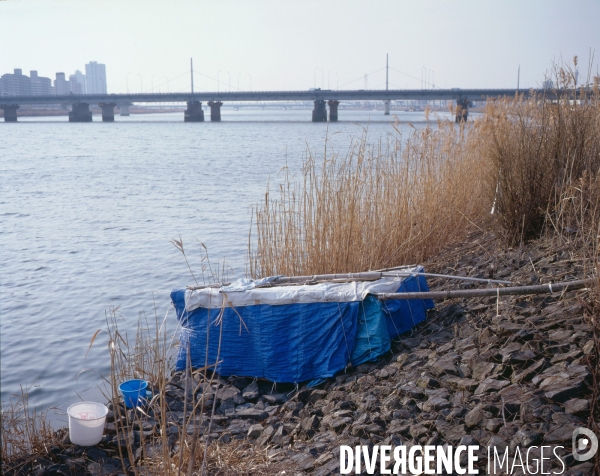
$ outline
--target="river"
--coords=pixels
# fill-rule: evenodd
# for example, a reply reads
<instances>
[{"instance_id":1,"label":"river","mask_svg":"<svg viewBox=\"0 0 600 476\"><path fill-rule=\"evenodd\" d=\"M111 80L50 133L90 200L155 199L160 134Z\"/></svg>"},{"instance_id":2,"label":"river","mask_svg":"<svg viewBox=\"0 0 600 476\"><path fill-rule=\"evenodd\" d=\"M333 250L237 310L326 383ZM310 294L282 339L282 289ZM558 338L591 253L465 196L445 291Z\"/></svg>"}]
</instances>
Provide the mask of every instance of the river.
<instances>
[{"instance_id":1,"label":"river","mask_svg":"<svg viewBox=\"0 0 600 476\"><path fill-rule=\"evenodd\" d=\"M94 331L106 328L106 311L118 305L122 329L134 332L141 312L153 318L155 311L175 329L175 318L169 299L169 291L194 283L184 260L170 240L182 237L192 269L201 275L201 239L214 263L226 260L232 277L243 277L252 207L263 198L268 183L275 184L282 178L279 173L286 162L293 174L299 172L308 147L321 155L327 136L334 148L344 153L353 137L358 139L368 127L370 143L395 132L390 123L398 119L402 130L410 120L417 128L425 125L424 112L405 112L384 116L382 111L340 111L340 123L310 123L311 110L222 110L222 123L183 123L183 113L116 116L116 123L101 123L97 115L93 124L68 123L66 117L20 118L18 123L0 123L0 237L1 297L0 306L1 398L5 405L23 388L28 389L30 404L41 408L62 407L72 399L91 394L109 368L106 333L101 332L86 357Z\"/></svg>"}]
</instances>

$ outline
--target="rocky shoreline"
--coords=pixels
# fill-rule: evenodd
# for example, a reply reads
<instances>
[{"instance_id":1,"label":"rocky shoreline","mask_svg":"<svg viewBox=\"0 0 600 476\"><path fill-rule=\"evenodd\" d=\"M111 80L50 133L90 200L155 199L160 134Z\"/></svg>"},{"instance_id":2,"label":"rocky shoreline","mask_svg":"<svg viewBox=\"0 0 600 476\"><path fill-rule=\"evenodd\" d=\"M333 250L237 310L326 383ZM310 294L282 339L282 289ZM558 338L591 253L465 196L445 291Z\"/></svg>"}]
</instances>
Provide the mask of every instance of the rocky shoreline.
<instances>
[{"instance_id":1,"label":"rocky shoreline","mask_svg":"<svg viewBox=\"0 0 600 476\"><path fill-rule=\"evenodd\" d=\"M484 447L491 446L514 453L519 448L539 447L529 453L540 458L539 445L564 446L559 452L569 475L594 475L593 461L576 462L571 454L571 436L576 427L590 427L588 419L593 396L589 359L596 351L592 330L584 319L585 291L553 295L460 299L438 302L426 321L394 343L392 351L379 361L352 368L316 388L295 387L237 377L213 379L211 384L196 380L189 386L180 372L173 375L167 387L169 409L166 413L169 448L163 448L159 435L160 411L150 412L142 420L131 411L110 412L104 438L97 447L85 448L71 445L65 433L63 443L48 447L46 454L23 459L14 469L3 467L3 474L56 474L109 475L124 474L118 454L132 448L138 474L147 474L165 450L172 454L178 449L185 417L193 409L185 398L186 388L195 388L195 399L204 399L204 415L199 414L184 430L223 452L236 452L244 461L256 460L255 469L219 465L219 461L210 459L207 474L285 474L322 476L339 473L339 445L480 445L480 475L485 473L486 456ZM475 277L509 279L517 286L582 279L586 262L571 253L569 246L547 241L535 241L519 249L503 250L492 235L475 232L467 242L449 248L425 265L426 271ZM473 284L429 279L431 289L469 289ZM116 432L119 413L131 431L127 438ZM556 458L546 463L545 471L561 471L561 464Z\"/></svg>"}]
</instances>

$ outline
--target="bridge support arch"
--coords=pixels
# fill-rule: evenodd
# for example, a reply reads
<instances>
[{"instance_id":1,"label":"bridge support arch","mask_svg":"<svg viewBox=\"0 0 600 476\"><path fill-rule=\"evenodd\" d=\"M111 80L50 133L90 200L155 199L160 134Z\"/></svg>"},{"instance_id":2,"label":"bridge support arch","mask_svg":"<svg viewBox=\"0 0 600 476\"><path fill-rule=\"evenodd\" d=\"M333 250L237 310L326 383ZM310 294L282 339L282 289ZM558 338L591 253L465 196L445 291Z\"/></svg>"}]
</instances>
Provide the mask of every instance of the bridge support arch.
<instances>
[{"instance_id":1,"label":"bridge support arch","mask_svg":"<svg viewBox=\"0 0 600 476\"><path fill-rule=\"evenodd\" d=\"M116 104L117 103L99 103L99 107L101 108L102 112L102 121L105 122L114 122L115 116L114 111Z\"/></svg>"},{"instance_id":2,"label":"bridge support arch","mask_svg":"<svg viewBox=\"0 0 600 476\"><path fill-rule=\"evenodd\" d=\"M17 110L21 106L17 105L6 105L2 104L0 107L4 112L4 121L7 122L17 122Z\"/></svg>"},{"instance_id":3,"label":"bridge support arch","mask_svg":"<svg viewBox=\"0 0 600 476\"><path fill-rule=\"evenodd\" d=\"M202 109L202 103L199 101L193 100L187 102L187 108L184 113L184 122L204 122L204 112Z\"/></svg>"},{"instance_id":4,"label":"bridge support arch","mask_svg":"<svg viewBox=\"0 0 600 476\"><path fill-rule=\"evenodd\" d=\"M69 122L92 122L92 113L89 109L89 103L75 103L72 105L72 109L69 113Z\"/></svg>"},{"instance_id":5,"label":"bridge support arch","mask_svg":"<svg viewBox=\"0 0 600 476\"><path fill-rule=\"evenodd\" d=\"M466 122L468 118L468 107L469 101L466 99L457 99L455 121L457 123L462 122Z\"/></svg>"},{"instance_id":6,"label":"bridge support arch","mask_svg":"<svg viewBox=\"0 0 600 476\"><path fill-rule=\"evenodd\" d=\"M221 107L224 103L220 101L209 101L208 104L211 109L211 122L220 122L221 120Z\"/></svg>"},{"instance_id":7,"label":"bridge support arch","mask_svg":"<svg viewBox=\"0 0 600 476\"><path fill-rule=\"evenodd\" d=\"M340 101L336 100L330 100L328 101L329 109L329 121L332 122L337 122L338 120L338 108Z\"/></svg>"},{"instance_id":8,"label":"bridge support arch","mask_svg":"<svg viewBox=\"0 0 600 476\"><path fill-rule=\"evenodd\" d=\"M320 99L314 101L314 108L312 112L312 122L327 122L327 116L326 105L325 100Z\"/></svg>"}]
</instances>

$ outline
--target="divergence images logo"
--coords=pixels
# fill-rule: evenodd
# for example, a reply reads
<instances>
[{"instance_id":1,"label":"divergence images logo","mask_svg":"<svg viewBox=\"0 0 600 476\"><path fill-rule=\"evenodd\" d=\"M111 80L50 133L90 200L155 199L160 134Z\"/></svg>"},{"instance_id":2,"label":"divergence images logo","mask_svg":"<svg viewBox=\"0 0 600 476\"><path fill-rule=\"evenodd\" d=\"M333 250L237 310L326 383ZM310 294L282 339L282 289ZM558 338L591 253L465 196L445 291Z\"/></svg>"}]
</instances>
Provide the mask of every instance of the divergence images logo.
<instances>
[{"instance_id":1,"label":"divergence images logo","mask_svg":"<svg viewBox=\"0 0 600 476\"><path fill-rule=\"evenodd\" d=\"M578 461L586 461L592 458L596 453L598 449L598 440L593 432L586 428L577 428L573 433L572 439L573 457Z\"/></svg>"}]
</instances>

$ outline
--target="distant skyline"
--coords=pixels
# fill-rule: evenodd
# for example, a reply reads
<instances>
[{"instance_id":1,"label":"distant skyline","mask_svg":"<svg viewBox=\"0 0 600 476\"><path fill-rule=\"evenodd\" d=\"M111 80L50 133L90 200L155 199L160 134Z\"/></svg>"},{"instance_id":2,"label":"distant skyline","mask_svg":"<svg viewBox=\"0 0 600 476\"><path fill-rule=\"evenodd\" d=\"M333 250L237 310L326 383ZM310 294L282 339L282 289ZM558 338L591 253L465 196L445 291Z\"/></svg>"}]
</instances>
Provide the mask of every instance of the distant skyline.
<instances>
[{"instance_id":1,"label":"distant skyline","mask_svg":"<svg viewBox=\"0 0 600 476\"><path fill-rule=\"evenodd\" d=\"M557 1L553 0L505 0L492 3L479 0L306 0L302 1L260 0L224 0L220 1L176 0L169 2L150 0L86 0L0 0L0 75L21 67L22 71L37 70L40 75L53 77L56 71L74 72L93 59L107 67L106 83L109 92L184 91L190 88L190 58L194 59L194 90L305 90L313 87L349 89L385 88L385 54L389 54L390 88L420 88L423 78L441 88L516 87L519 64L521 87L540 87L553 62L571 62L574 55L579 55L580 82L587 77L590 52L597 54L591 73L597 74L600 57L600 2L596 0Z\"/></svg>"}]
</instances>

